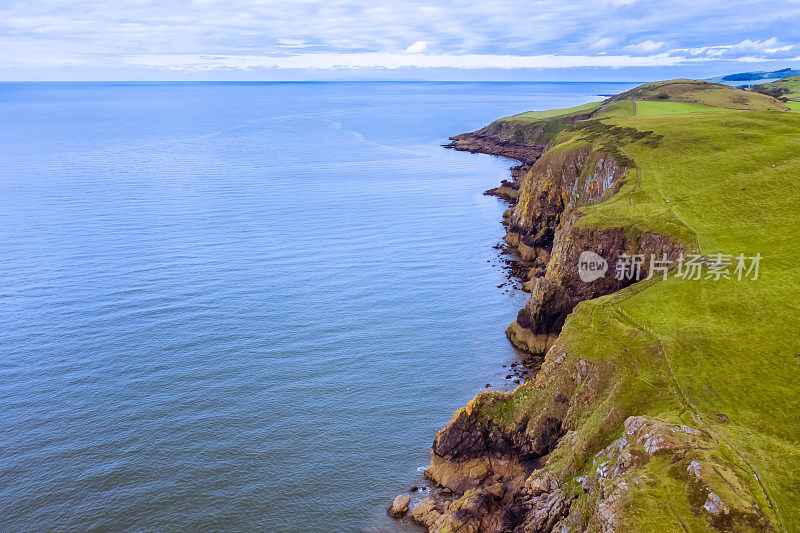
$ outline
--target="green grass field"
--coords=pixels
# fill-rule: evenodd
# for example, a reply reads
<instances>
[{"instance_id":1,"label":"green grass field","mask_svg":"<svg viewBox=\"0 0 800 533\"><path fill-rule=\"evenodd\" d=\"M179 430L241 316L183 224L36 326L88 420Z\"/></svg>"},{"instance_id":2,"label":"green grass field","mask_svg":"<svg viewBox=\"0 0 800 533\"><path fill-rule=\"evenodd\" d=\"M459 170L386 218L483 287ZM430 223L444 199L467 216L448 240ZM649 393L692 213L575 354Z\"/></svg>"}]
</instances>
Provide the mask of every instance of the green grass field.
<instances>
[{"instance_id":1,"label":"green grass field","mask_svg":"<svg viewBox=\"0 0 800 533\"><path fill-rule=\"evenodd\" d=\"M769 96L755 92L748 92L720 84L684 79L679 79L645 84L609 99L613 101L635 100L662 101L692 103L731 109L750 110L786 110L786 106L780 102Z\"/></svg>"},{"instance_id":2,"label":"green grass field","mask_svg":"<svg viewBox=\"0 0 800 533\"><path fill-rule=\"evenodd\" d=\"M725 111L722 108L705 105L682 102L656 101L635 101L636 107L635 112L636 116L658 115L671 114L696 113L711 113Z\"/></svg>"},{"instance_id":3,"label":"green grass field","mask_svg":"<svg viewBox=\"0 0 800 533\"><path fill-rule=\"evenodd\" d=\"M600 102L592 102L575 107L541 111L530 111L499 119L479 131L483 134L523 144L537 144L546 145L552 142L558 134L589 114L598 119L618 117L658 115L709 112L715 112L720 109L788 111L789 106L767 95L736 89L725 85L691 80L679 79L646 84Z\"/></svg>"},{"instance_id":4,"label":"green grass field","mask_svg":"<svg viewBox=\"0 0 800 533\"><path fill-rule=\"evenodd\" d=\"M575 225L590 228L626 228L668 235L704 256L719 254L761 256L758 279L683 280L673 274L667 280L643 281L617 293L581 303L568 318L559 339L567 353L596 364L614 380L607 393L585 408L583 420L570 444L555 449L548 464L554 471L591 473L590 457L620 435L619 420L634 414L697 427L713 436L713 447L702 452L724 472L724 465L734 468L739 483L718 472L719 490L742 496L747 506L757 505L779 531L800 531L800 335L800 227L797 223L800 198L800 120L800 101L787 106L767 96L753 93L754 99L738 101L754 110L731 109L728 104L741 98L743 91L703 83L693 87L681 80L643 86L606 102L591 121L573 123L554 137L552 150L566 152L587 143L615 151L615 158L631 162L622 189L603 203L582 209L584 215ZM698 515L682 473L674 471L667 458L657 458L643 467L648 481L635 490L626 510L628 531L706 531L711 525ZM536 413L541 396L519 388L509 403L509 417ZM585 505L583 491L576 488L576 506ZM725 530L751 530L735 522ZM624 132L635 131L649 134L638 138ZM669 88L669 99L660 97Z\"/></svg>"},{"instance_id":5,"label":"green grass field","mask_svg":"<svg viewBox=\"0 0 800 533\"><path fill-rule=\"evenodd\" d=\"M565 328L566 335L573 331L582 354L609 358L604 339L611 333L626 350L612 352L612 356L629 358L639 374L658 381L671 366L675 382L665 384L663 401L655 401L650 391L645 402L649 414L680 419L682 413L673 409L670 398L686 396L680 408L695 412L710 430L743 457L762 482L778 522L791 531L800 531L800 341L796 333L800 326L800 226L796 224L800 193L797 187L800 170L800 116L793 113L723 111L714 114L642 116L612 119L615 124L653 131L665 137L657 150L632 143L622 148L635 160L639 171L635 185L639 200L596 207L606 221L628 219L630 204L665 206L671 216L661 216L681 221L693 233L702 254L762 254L759 280L684 280L674 277L642 288L636 287L582 306L569 321L590 325L586 328ZM663 341L665 361L651 358L648 345L637 345L640 325L651 329ZM627 325L615 314L618 307L634 319L635 325ZM724 425L716 413L729 417ZM632 383L640 378L630 374Z\"/></svg>"}]
</instances>

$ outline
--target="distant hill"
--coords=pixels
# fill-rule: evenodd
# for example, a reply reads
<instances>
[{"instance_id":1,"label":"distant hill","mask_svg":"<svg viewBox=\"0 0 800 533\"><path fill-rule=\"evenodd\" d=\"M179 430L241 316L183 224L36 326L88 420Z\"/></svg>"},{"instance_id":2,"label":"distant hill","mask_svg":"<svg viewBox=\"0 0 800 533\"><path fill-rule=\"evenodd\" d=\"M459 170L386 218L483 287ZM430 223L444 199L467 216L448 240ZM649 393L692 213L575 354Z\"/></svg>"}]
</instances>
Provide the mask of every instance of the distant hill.
<instances>
[{"instance_id":1,"label":"distant hill","mask_svg":"<svg viewBox=\"0 0 800 533\"><path fill-rule=\"evenodd\" d=\"M751 91L771 96L776 98L794 101L800 101L800 75L794 75L779 80L754 86L749 89Z\"/></svg>"},{"instance_id":2,"label":"distant hill","mask_svg":"<svg viewBox=\"0 0 800 533\"><path fill-rule=\"evenodd\" d=\"M757 71L731 74L723 76L704 79L707 81L732 85L752 85L756 83L762 83L797 75L800 75L800 70L789 68L785 68L773 71Z\"/></svg>"}]
</instances>

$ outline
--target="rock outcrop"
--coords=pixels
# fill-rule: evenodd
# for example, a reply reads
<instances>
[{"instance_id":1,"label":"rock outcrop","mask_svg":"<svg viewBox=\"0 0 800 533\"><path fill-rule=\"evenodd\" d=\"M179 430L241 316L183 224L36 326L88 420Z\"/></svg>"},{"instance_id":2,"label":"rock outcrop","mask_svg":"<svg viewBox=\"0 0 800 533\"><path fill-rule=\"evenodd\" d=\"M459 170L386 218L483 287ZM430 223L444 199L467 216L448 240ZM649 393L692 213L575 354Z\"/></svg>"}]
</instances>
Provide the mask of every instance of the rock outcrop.
<instances>
[{"instance_id":1,"label":"rock outcrop","mask_svg":"<svg viewBox=\"0 0 800 533\"><path fill-rule=\"evenodd\" d=\"M471 153L480 153L499 156L519 161L524 164L534 163L542 154L545 149L545 145L519 143L511 140L505 139L497 135L490 135L479 132L460 134L450 138L452 142L444 146L459 151L467 151Z\"/></svg>"},{"instance_id":2,"label":"rock outcrop","mask_svg":"<svg viewBox=\"0 0 800 533\"><path fill-rule=\"evenodd\" d=\"M721 530L767 531L772 527L754 498L754 485L746 466L708 430L646 416L626 416L620 408L605 409L620 392L616 386L619 369L587 361L567 352L560 339L547 354L544 365L535 379L518 387L513 393L483 392L454 414L448 425L436 435L426 476L435 484L450 489L453 497L428 497L411 509L411 519L432 532L518 533L582 531L622 532L633 531L627 511L634 493L651 494L657 502L663 481L657 476L666 471L674 490L684 490L686 505L704 526ZM614 435L616 427L622 427L622 434L598 452L591 451L605 435ZM599 427L586 427L589 419L597 420Z\"/></svg>"},{"instance_id":3,"label":"rock outcrop","mask_svg":"<svg viewBox=\"0 0 800 533\"><path fill-rule=\"evenodd\" d=\"M685 425L671 424L650 417L632 416L625 421L623 435L598 453L592 460L592 474L578 479L583 490L595 499L592 523L597 523L604 532L617 531L624 523L624 504L630 489L644 487L653 480L653 475L646 466L652 462L665 463L683 479L688 487L688 498L693 514L707 518L716 527L723 530L769 530L769 525L758 506L752 502L746 483L742 478L743 465L709 452L719 446L711 433Z\"/></svg>"},{"instance_id":4,"label":"rock outcrop","mask_svg":"<svg viewBox=\"0 0 800 533\"><path fill-rule=\"evenodd\" d=\"M547 360L535 380L520 386L514 393L484 392L472 399L465 408L458 410L444 429L436 435L426 476L436 484L451 489L456 496L451 502L426 499L412 510L412 519L434 531L526 531L560 531L566 525L573 497L561 489L563 483L543 468L548 456L575 423L576 407L593 401L604 382L604 373L587 361L569 362L565 354Z\"/></svg>"},{"instance_id":5,"label":"rock outcrop","mask_svg":"<svg viewBox=\"0 0 800 533\"><path fill-rule=\"evenodd\" d=\"M408 513L410 505L411 500L410 496L406 495L398 495L393 502L391 506L387 511L388 515L394 518L400 518L404 517Z\"/></svg>"},{"instance_id":6,"label":"rock outcrop","mask_svg":"<svg viewBox=\"0 0 800 533\"><path fill-rule=\"evenodd\" d=\"M558 335L567 316L579 302L615 292L647 276L652 257L674 261L685 248L668 237L628 227L611 227L599 228L580 224L583 214L581 208L598 204L616 194L623 184L631 163L591 143L550 150L532 166L522 180L517 203L510 215L506 242L517 249L523 260L534 262L527 287L532 296L508 330L509 339L519 349L540 355L544 354ZM589 282L581 279L579 273L579 257L586 251L594 252L612 266L605 275ZM613 267L622 253L629 256L640 255L644 258L636 276L619 276Z\"/></svg>"}]
</instances>

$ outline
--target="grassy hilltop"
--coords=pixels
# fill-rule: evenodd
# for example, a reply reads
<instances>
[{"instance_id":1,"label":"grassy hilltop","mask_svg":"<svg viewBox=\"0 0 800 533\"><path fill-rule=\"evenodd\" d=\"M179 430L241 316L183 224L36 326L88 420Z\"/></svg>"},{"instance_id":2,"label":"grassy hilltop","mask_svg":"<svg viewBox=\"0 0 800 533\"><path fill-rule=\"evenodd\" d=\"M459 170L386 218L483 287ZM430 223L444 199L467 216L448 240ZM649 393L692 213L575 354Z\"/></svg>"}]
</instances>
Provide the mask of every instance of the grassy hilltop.
<instances>
[{"instance_id":1,"label":"grassy hilltop","mask_svg":"<svg viewBox=\"0 0 800 533\"><path fill-rule=\"evenodd\" d=\"M646 84L601 102L593 102L570 108L527 112L499 119L479 131L484 134L498 136L506 140L529 144L547 144L554 140L555 136L577 120L592 118L605 118L638 115L702 112L731 109L744 110L771 110L784 111L789 109L786 104L767 95L739 90L721 84L683 79Z\"/></svg>"},{"instance_id":2,"label":"grassy hilltop","mask_svg":"<svg viewBox=\"0 0 800 533\"><path fill-rule=\"evenodd\" d=\"M614 293L580 303L568 317L537 378L508 394L482 393L437 436L433 457L456 468L464 458L438 451L453 431L468 432L465 420L486 431L511 435L523 460L532 457L523 440L547 441L531 429L532 421L547 419L558 439L534 452L548 459L542 469L526 474L524 495L539 494L543 471L561 481L558 490L570 508L561 523L590 530L649 531L763 530L800 531L800 283L800 227L797 223L800 199L800 115L771 96L706 82L675 80L644 85L604 101L550 112L530 112L503 118L480 131L509 140L546 143L549 148L524 179L533 181L560 171L562 155L590 149L595 158L611 157L626 169L620 188L581 208L573 226L594 231L613 228L624 234L653 232L682 244L687 253L762 256L758 279L680 279L673 270L668 279L642 281ZM667 427L678 443L655 453L631 440L639 416L652 428ZM466 506L476 494L467 490L458 501ZM590 177L599 171L587 163L580 172ZM553 257L548 268L572 268ZM597 474L615 463L618 474ZM447 476L433 472L438 482Z\"/></svg>"},{"instance_id":3,"label":"grassy hilltop","mask_svg":"<svg viewBox=\"0 0 800 533\"><path fill-rule=\"evenodd\" d=\"M797 103L800 103L800 75L796 75L772 82L754 86L749 90L759 93L772 96L779 99L787 100L787 104L794 109L798 109Z\"/></svg>"},{"instance_id":4,"label":"grassy hilltop","mask_svg":"<svg viewBox=\"0 0 800 533\"><path fill-rule=\"evenodd\" d=\"M763 255L759 280L686 281L673 276L667 280L629 289L582 305L571 317L563 333L565 342L575 346L583 357L623 367L625 393L611 401L627 403L624 410L653 415L660 419L690 422L692 413L717 440L721 454L728 446L760 480L777 529L800 531L800 347L796 333L800 326L800 258L797 254L800 230L796 222L800 198L800 114L778 111L761 100L751 103L758 111L713 107L707 110L671 102L639 102L637 116L608 117L604 123L656 132L664 137L657 149L630 142L619 148L636 163L631 181L611 200L588 209L583 224L629 224L665 228L657 219L677 219L695 236L694 245L704 256L716 253ZM632 501L631 514L641 528L677 526L676 517L702 528L665 464L652 466L657 479ZM712 103L730 101L713 94ZM700 99L695 104L712 105Z\"/></svg>"}]
</instances>

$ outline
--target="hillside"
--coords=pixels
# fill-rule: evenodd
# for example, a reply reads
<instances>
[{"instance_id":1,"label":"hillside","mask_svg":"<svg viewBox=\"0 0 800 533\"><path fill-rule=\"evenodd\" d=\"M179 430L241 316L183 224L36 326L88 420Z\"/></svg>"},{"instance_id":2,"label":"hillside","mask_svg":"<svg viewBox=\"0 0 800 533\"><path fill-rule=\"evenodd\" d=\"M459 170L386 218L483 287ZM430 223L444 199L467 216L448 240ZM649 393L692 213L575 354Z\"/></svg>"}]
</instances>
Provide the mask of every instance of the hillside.
<instances>
[{"instance_id":1,"label":"hillside","mask_svg":"<svg viewBox=\"0 0 800 533\"><path fill-rule=\"evenodd\" d=\"M800 531L800 356L795 333L800 323L800 271L793 245L800 237L795 221L800 192L796 186L800 164L800 115L769 96L687 79L643 85L600 103L544 114L519 114L470 135L495 135L504 142L547 141L547 150L517 178L517 202L509 212L507 241L532 265L527 285L532 296L508 331L509 339L534 360L544 355L538 376L510 393L482 392L456 413L434 440L427 477L454 492L422 500L412 511L413 519L434 531ZM642 257L641 270L658 272L649 280L614 276L620 255ZM577 266L589 250L611 265L605 275L586 282ZM686 275L687 258L700 268L699 280ZM750 274L736 270L738 256L749 259ZM659 265L669 265L668 276L656 269Z\"/></svg>"},{"instance_id":2,"label":"hillside","mask_svg":"<svg viewBox=\"0 0 800 533\"><path fill-rule=\"evenodd\" d=\"M678 79L646 84L602 101L589 103L571 108L546 111L526 112L499 119L477 131L452 137L455 142L449 147L476 152L493 151L488 144L500 142L516 144L523 147L544 146L553 141L558 134L577 121L593 118L609 118L615 116L629 116L640 113L640 108L645 107L650 112L658 107L653 105L639 106L640 102L683 103L682 112L689 112L696 107L695 111L703 111L703 108L750 110L769 110L784 111L788 109L787 105L767 95L746 91L721 84L685 79ZM520 158L507 154L502 154L531 163L541 152L537 152L532 156ZM665 106L666 112L674 112L675 106Z\"/></svg>"},{"instance_id":3,"label":"hillside","mask_svg":"<svg viewBox=\"0 0 800 533\"><path fill-rule=\"evenodd\" d=\"M749 90L777 98L789 100L795 102L800 102L800 75L796 75L772 82L754 86Z\"/></svg>"},{"instance_id":4,"label":"hillside","mask_svg":"<svg viewBox=\"0 0 800 533\"><path fill-rule=\"evenodd\" d=\"M714 83L683 79L673 80L646 84L612 97L609 101L660 101L681 102L723 108L746 110L783 110L787 108L775 99L756 93L751 93L724 85Z\"/></svg>"}]
</instances>

